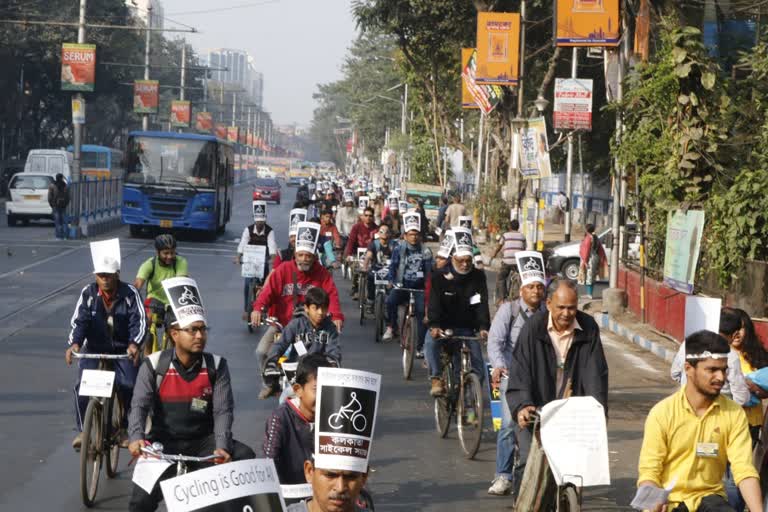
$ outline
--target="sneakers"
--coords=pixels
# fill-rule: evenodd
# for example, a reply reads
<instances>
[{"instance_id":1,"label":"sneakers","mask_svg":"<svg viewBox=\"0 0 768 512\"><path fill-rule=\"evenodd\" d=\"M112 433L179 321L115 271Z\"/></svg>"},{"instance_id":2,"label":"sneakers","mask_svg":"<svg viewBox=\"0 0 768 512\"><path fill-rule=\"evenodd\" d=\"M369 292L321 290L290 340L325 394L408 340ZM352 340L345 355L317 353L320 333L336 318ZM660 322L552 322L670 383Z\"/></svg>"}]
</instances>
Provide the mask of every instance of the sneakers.
<instances>
[{"instance_id":1,"label":"sneakers","mask_svg":"<svg viewBox=\"0 0 768 512\"><path fill-rule=\"evenodd\" d=\"M72 446L75 451L79 452L81 448L82 442L82 432L81 432L76 435L72 442Z\"/></svg>"},{"instance_id":2,"label":"sneakers","mask_svg":"<svg viewBox=\"0 0 768 512\"><path fill-rule=\"evenodd\" d=\"M444 396L445 392L441 378L437 377L433 377L431 380L431 386L430 395L434 398Z\"/></svg>"},{"instance_id":3,"label":"sneakers","mask_svg":"<svg viewBox=\"0 0 768 512\"><path fill-rule=\"evenodd\" d=\"M424 354L423 350L417 350L415 354L415 358L418 359L424 359Z\"/></svg>"},{"instance_id":4,"label":"sneakers","mask_svg":"<svg viewBox=\"0 0 768 512\"><path fill-rule=\"evenodd\" d=\"M382 341L388 341L392 340L394 336L392 327L388 326L383 336L382 337Z\"/></svg>"},{"instance_id":5,"label":"sneakers","mask_svg":"<svg viewBox=\"0 0 768 512\"><path fill-rule=\"evenodd\" d=\"M488 495L499 496L505 496L511 494L513 489L513 485L511 480L504 476L500 475L493 480L492 484L488 490Z\"/></svg>"}]
</instances>

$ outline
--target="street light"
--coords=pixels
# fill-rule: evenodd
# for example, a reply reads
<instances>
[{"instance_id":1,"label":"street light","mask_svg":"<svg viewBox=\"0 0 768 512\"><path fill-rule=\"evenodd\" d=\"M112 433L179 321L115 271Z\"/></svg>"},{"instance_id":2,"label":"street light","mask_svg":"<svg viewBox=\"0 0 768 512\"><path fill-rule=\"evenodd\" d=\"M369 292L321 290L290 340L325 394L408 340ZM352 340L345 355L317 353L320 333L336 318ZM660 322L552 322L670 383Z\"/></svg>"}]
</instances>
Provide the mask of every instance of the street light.
<instances>
[{"instance_id":1,"label":"street light","mask_svg":"<svg viewBox=\"0 0 768 512\"><path fill-rule=\"evenodd\" d=\"M542 96L540 94L534 102L535 105L539 113L542 114L548 107L550 103L550 102Z\"/></svg>"}]
</instances>

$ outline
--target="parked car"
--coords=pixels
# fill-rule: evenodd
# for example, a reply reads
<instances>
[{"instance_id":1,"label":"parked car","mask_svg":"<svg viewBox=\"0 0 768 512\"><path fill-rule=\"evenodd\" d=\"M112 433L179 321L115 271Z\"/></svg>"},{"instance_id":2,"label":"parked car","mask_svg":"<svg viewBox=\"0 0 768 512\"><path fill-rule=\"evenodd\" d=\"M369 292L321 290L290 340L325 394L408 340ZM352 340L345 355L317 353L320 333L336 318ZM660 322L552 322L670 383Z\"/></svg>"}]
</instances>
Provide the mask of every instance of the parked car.
<instances>
[{"instance_id":1,"label":"parked car","mask_svg":"<svg viewBox=\"0 0 768 512\"><path fill-rule=\"evenodd\" d=\"M6 213L8 226L15 226L19 221L25 224L34 219L53 219L53 212L48 202L48 188L54 181L54 177L46 174L26 172L14 174L9 183L8 198L6 202Z\"/></svg>"},{"instance_id":2,"label":"parked car","mask_svg":"<svg viewBox=\"0 0 768 512\"><path fill-rule=\"evenodd\" d=\"M270 178L259 178L254 182L253 200L272 201L279 205L281 201L281 188L279 183L276 179Z\"/></svg>"},{"instance_id":3,"label":"parked car","mask_svg":"<svg viewBox=\"0 0 768 512\"><path fill-rule=\"evenodd\" d=\"M571 280L576 280L578 276L580 262L579 251L581 240L581 239L561 244L553 248L551 254L547 260L548 273L551 275L561 275ZM628 225L627 229L629 236L628 256L632 259L639 259L639 245L640 241L636 229L635 225ZM606 256L610 262L613 239L612 228L609 227L597 232L598 239L600 240L605 250Z\"/></svg>"}]
</instances>

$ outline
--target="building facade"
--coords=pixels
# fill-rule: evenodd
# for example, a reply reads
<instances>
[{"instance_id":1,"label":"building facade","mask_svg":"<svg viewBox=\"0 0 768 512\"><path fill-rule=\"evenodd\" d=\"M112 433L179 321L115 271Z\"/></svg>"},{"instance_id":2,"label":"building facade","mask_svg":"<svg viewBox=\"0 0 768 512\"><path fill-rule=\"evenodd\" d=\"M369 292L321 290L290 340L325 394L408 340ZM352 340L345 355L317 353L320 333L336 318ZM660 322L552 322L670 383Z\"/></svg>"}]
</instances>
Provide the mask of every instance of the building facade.
<instances>
[{"instance_id":1,"label":"building facade","mask_svg":"<svg viewBox=\"0 0 768 512\"><path fill-rule=\"evenodd\" d=\"M212 80L226 84L230 86L234 85L245 91L251 102L262 109L263 103L263 74L255 70L253 58L246 51L222 48L210 50L207 57L208 65L212 68L219 68L211 72L210 76Z\"/></svg>"}]
</instances>

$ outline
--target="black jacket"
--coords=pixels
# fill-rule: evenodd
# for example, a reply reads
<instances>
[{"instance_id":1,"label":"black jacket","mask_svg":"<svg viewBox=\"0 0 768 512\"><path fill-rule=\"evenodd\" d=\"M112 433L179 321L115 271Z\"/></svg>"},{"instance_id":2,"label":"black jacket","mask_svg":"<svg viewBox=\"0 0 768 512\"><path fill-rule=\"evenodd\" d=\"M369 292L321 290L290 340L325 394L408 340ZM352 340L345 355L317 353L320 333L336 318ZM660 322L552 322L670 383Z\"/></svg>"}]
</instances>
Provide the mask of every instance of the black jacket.
<instances>
[{"instance_id":1,"label":"black jacket","mask_svg":"<svg viewBox=\"0 0 768 512\"><path fill-rule=\"evenodd\" d=\"M549 311L541 311L529 319L523 327L513 352L506 397L513 420L521 408L530 405L540 407L560 397L562 390L556 390L557 368L557 356L547 331ZM575 332L573 341L566 357L563 383L572 378L572 396L592 396L602 404L607 415L608 369L600 337L599 328L592 317L578 310L576 319L582 329Z\"/></svg>"},{"instance_id":2,"label":"black jacket","mask_svg":"<svg viewBox=\"0 0 768 512\"><path fill-rule=\"evenodd\" d=\"M438 272L432 273L428 313L430 328L437 327L444 329L451 328L470 328L476 330L489 330L490 322L486 277L483 271L474 267L469 274L463 275L449 271L444 273Z\"/></svg>"},{"instance_id":3,"label":"black jacket","mask_svg":"<svg viewBox=\"0 0 768 512\"><path fill-rule=\"evenodd\" d=\"M300 412L297 405L289 399L278 407L267 421L263 449L264 456L274 460L280 484L285 485L293 485L306 483L303 467L305 460L312 460L314 451L314 436L313 425Z\"/></svg>"}]
</instances>

